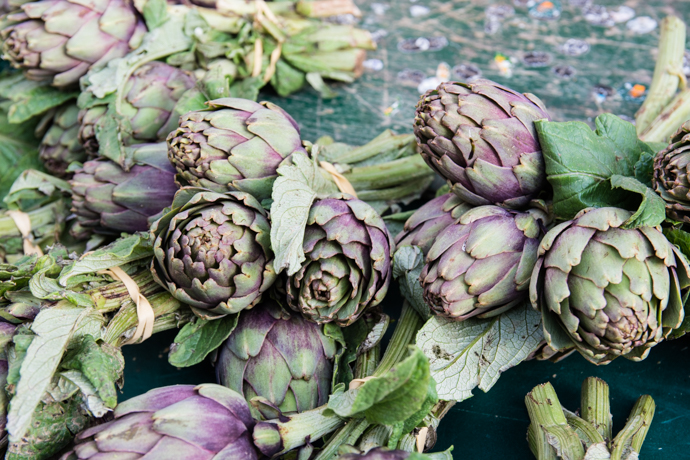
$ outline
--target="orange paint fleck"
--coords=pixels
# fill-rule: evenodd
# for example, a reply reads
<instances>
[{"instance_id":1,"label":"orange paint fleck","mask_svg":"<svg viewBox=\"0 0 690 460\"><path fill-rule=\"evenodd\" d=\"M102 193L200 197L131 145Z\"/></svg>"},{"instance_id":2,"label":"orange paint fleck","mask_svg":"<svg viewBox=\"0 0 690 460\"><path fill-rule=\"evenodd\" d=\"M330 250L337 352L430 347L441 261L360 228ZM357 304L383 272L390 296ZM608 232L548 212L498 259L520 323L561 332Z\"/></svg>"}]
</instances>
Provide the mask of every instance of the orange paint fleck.
<instances>
[{"instance_id":1,"label":"orange paint fleck","mask_svg":"<svg viewBox=\"0 0 690 460\"><path fill-rule=\"evenodd\" d=\"M537 11L541 12L553 9L554 8L554 4L553 3L549 1L546 1L542 3L537 7Z\"/></svg>"},{"instance_id":2,"label":"orange paint fleck","mask_svg":"<svg viewBox=\"0 0 690 460\"><path fill-rule=\"evenodd\" d=\"M629 93L631 97L636 97L634 98L640 97L644 94L646 90L646 86L640 84L636 84L630 89Z\"/></svg>"}]
</instances>

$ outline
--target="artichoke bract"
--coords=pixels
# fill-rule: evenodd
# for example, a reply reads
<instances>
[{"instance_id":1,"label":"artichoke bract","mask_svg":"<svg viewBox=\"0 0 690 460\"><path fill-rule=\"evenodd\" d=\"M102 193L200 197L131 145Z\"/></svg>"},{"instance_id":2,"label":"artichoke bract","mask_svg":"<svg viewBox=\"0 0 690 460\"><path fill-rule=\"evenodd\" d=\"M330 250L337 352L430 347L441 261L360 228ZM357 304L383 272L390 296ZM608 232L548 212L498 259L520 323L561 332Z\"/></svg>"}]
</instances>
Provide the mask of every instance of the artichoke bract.
<instances>
[{"instance_id":1,"label":"artichoke bract","mask_svg":"<svg viewBox=\"0 0 690 460\"><path fill-rule=\"evenodd\" d=\"M169 133L177 127L179 115L174 110L175 105L186 91L194 87L196 80L190 73L161 62L150 62L141 66L129 77L123 89L118 107L119 113L130 121L131 133L124 133L123 144L128 145L147 142L160 142L165 141ZM86 103L79 113L79 139L89 155L96 156L99 150L99 144L96 134L96 125L108 109L108 99L95 99Z\"/></svg>"},{"instance_id":2,"label":"artichoke bract","mask_svg":"<svg viewBox=\"0 0 690 460\"><path fill-rule=\"evenodd\" d=\"M47 171L56 176L63 177L67 175L66 171L71 162L83 162L86 158L86 153L79 141L78 136L79 126L78 117L79 109L73 102L58 109L53 117L52 124L42 139L39 149L39 155Z\"/></svg>"},{"instance_id":3,"label":"artichoke bract","mask_svg":"<svg viewBox=\"0 0 690 460\"><path fill-rule=\"evenodd\" d=\"M654 163L654 171L652 181L654 189L666 201L666 210L667 216L679 222L690 223L690 170L688 166L690 162L690 122L686 122L673 136L669 146L665 149L657 153Z\"/></svg>"},{"instance_id":4,"label":"artichoke bract","mask_svg":"<svg viewBox=\"0 0 690 460\"><path fill-rule=\"evenodd\" d=\"M80 78L93 66L101 66L113 59L124 56L140 45L146 27L129 0L43 0L23 4L20 12L8 15L8 20L13 22L2 31L4 58L10 61L14 67L23 69L27 78L35 80L50 80L55 87L65 87L77 84Z\"/></svg>"},{"instance_id":5,"label":"artichoke bract","mask_svg":"<svg viewBox=\"0 0 690 460\"><path fill-rule=\"evenodd\" d=\"M319 323L333 322L340 326L347 326L357 320L366 309L379 304L387 293L392 274L391 260L395 245L383 220L370 205L346 195L341 198L328 198L316 201L310 210L303 243L306 260L298 271L288 279L287 296L290 307L302 313L306 318Z\"/></svg>"},{"instance_id":6,"label":"artichoke bract","mask_svg":"<svg viewBox=\"0 0 690 460\"><path fill-rule=\"evenodd\" d=\"M448 82L424 94L417 105L414 130L422 155L431 168L447 180L453 192L466 202L475 206L493 204L516 209L524 208L545 184L545 164L533 122L542 119L550 119L541 101L531 93L521 94L491 81L482 79L470 83Z\"/></svg>"},{"instance_id":7,"label":"artichoke bract","mask_svg":"<svg viewBox=\"0 0 690 460\"><path fill-rule=\"evenodd\" d=\"M62 456L60 460L105 459L138 459L142 458L154 460L184 459L203 460L221 459L230 460L257 460L258 456L252 441L251 432L255 423L243 397L230 389L214 384L203 384L198 386L188 385L177 385L158 388L118 404L114 411L114 420L85 430L76 436L74 448Z\"/></svg>"},{"instance_id":8,"label":"artichoke bract","mask_svg":"<svg viewBox=\"0 0 690 460\"><path fill-rule=\"evenodd\" d=\"M397 247L408 245L418 246L426 256L437 237L444 229L453 224L467 211L471 209L471 206L463 202L460 198L453 194L446 194L435 198L422 206L407 220L404 226L404 230L397 235L395 241Z\"/></svg>"},{"instance_id":9,"label":"artichoke bract","mask_svg":"<svg viewBox=\"0 0 690 460\"><path fill-rule=\"evenodd\" d=\"M425 298L432 311L441 316L459 321L476 316L484 318L497 315L515 306L526 298L531 274L537 259L538 245L543 233L541 229L547 222L547 216L541 210L531 209L526 212L511 211L495 206L481 206L465 212L455 224L449 226L439 234L426 257L426 263L420 275Z\"/></svg>"},{"instance_id":10,"label":"artichoke bract","mask_svg":"<svg viewBox=\"0 0 690 460\"><path fill-rule=\"evenodd\" d=\"M171 293L178 300L191 306L197 315L208 318L231 314L250 308L259 303L263 294L275 281L276 275L273 265L273 253L270 247L270 225L265 211L254 197L244 192L217 193L205 189L186 187L179 190L174 198L171 211L152 224L151 232L154 239L154 258L151 265L154 279Z\"/></svg>"},{"instance_id":11,"label":"artichoke bract","mask_svg":"<svg viewBox=\"0 0 690 460\"><path fill-rule=\"evenodd\" d=\"M221 348L216 365L218 383L243 394L248 401L257 396L265 398L284 413L299 412L312 409L327 403L330 392L333 369L333 362L337 349L335 340L323 334L322 326L305 320L298 314L289 314L273 301L266 301L241 314L236 327Z\"/></svg>"},{"instance_id":12,"label":"artichoke bract","mask_svg":"<svg viewBox=\"0 0 690 460\"><path fill-rule=\"evenodd\" d=\"M298 125L290 115L279 107L269 102L257 103L249 100L233 98L224 98L207 102L209 109L189 112L180 118L179 127L168 136L170 160L177 170L181 179L190 185L202 187L219 192L238 190L247 192L262 200L271 196L272 185L276 178L278 167L290 158L293 152L308 153L302 146Z\"/></svg>"},{"instance_id":13,"label":"artichoke bract","mask_svg":"<svg viewBox=\"0 0 690 460\"><path fill-rule=\"evenodd\" d=\"M72 211L76 214L80 229L86 232L111 233L145 231L149 229L150 222L156 219L165 208L171 205L175 193L178 189L174 179L175 171L167 160L165 144L146 144L130 147L136 152L131 156L136 162L127 172L114 162L104 159L87 161L74 175L70 182L73 194Z\"/></svg>"},{"instance_id":14,"label":"artichoke bract","mask_svg":"<svg viewBox=\"0 0 690 460\"><path fill-rule=\"evenodd\" d=\"M575 219L556 226L545 235L539 247L539 258L533 272L530 287L530 298L534 308L541 311L545 337L551 347L558 351L574 346L588 360L597 364L607 363L620 355L635 361L644 359L652 348L683 322L684 317L681 291L690 285L687 261L677 248L668 241L660 231L654 228L622 229L622 225L632 216L631 212L615 208L589 208L580 212Z\"/></svg>"}]
</instances>

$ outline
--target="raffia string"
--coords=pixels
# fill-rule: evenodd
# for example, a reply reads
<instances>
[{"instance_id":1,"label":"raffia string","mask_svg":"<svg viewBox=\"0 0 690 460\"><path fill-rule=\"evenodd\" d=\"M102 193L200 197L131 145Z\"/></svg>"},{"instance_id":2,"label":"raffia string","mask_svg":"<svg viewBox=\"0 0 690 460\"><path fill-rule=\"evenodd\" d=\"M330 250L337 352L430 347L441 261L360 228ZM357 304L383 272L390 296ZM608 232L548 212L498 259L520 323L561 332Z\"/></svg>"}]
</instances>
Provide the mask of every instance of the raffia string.
<instances>
[{"instance_id":1,"label":"raffia string","mask_svg":"<svg viewBox=\"0 0 690 460\"><path fill-rule=\"evenodd\" d=\"M152 334L155 317L155 313L149 301L142 295L136 282L119 267L112 267L108 269L97 272L100 274L105 274L110 276L114 279L122 282L125 286L130 296L137 306L138 325L132 337L125 341L122 345L129 345L137 342L141 339L142 342L148 339Z\"/></svg>"},{"instance_id":2,"label":"raffia string","mask_svg":"<svg viewBox=\"0 0 690 460\"><path fill-rule=\"evenodd\" d=\"M255 3L256 6L255 21L261 24L264 18L278 27L281 27L278 19L267 5L264 0L256 0ZM282 53L282 39L274 37L278 42L276 48L271 52L269 64L263 79L264 83L269 82L276 71L276 65ZM252 75L254 77L260 75L262 69L263 55L263 44L259 38L255 44L254 65Z\"/></svg>"},{"instance_id":3,"label":"raffia string","mask_svg":"<svg viewBox=\"0 0 690 460\"><path fill-rule=\"evenodd\" d=\"M348 180L340 173L337 170L332 164L325 161L320 161L320 166L329 173L330 173L334 181L341 192L351 195L356 198L358 197L354 188Z\"/></svg>"},{"instance_id":4,"label":"raffia string","mask_svg":"<svg viewBox=\"0 0 690 460\"><path fill-rule=\"evenodd\" d=\"M25 255L30 255L35 254L42 257L44 255L40 247L34 244L33 238L30 218L28 214L18 210L11 210L6 213L14 222L22 237L23 243L23 251Z\"/></svg>"},{"instance_id":5,"label":"raffia string","mask_svg":"<svg viewBox=\"0 0 690 460\"><path fill-rule=\"evenodd\" d=\"M349 389L352 390L356 389L360 387L365 384L368 380L375 378L374 376L370 376L365 378L353 379L349 384Z\"/></svg>"},{"instance_id":6,"label":"raffia string","mask_svg":"<svg viewBox=\"0 0 690 460\"><path fill-rule=\"evenodd\" d=\"M421 428L417 436L416 437L416 446L417 450L419 453L423 453L426 445L426 440L428 435L429 429L428 427L424 427L422 428Z\"/></svg>"}]
</instances>

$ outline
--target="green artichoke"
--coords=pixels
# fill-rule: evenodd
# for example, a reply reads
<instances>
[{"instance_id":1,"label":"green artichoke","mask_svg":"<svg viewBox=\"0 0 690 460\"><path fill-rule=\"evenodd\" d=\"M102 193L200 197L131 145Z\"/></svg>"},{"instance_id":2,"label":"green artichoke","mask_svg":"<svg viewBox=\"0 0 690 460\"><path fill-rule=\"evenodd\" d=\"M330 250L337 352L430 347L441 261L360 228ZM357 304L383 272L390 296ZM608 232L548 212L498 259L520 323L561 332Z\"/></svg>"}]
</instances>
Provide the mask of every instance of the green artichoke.
<instances>
[{"instance_id":1,"label":"green artichoke","mask_svg":"<svg viewBox=\"0 0 690 460\"><path fill-rule=\"evenodd\" d=\"M422 96L417 106L414 130L422 155L431 168L447 179L452 191L464 201L475 206L495 204L504 207L519 209L527 206L531 198L540 192L545 183L545 165L533 121L550 118L541 101L529 92L524 95L490 81L481 79L468 83L451 82L443 83L436 89L429 91Z\"/></svg>"},{"instance_id":2,"label":"green artichoke","mask_svg":"<svg viewBox=\"0 0 690 460\"><path fill-rule=\"evenodd\" d=\"M42 160L47 171L56 176L61 177L67 176L67 167L73 162L83 162L86 158L86 152L80 143L77 136L79 129L78 115L79 111L78 107L74 103L70 103L58 109L53 117L52 124L44 136L41 143L39 150L40 159Z\"/></svg>"},{"instance_id":3,"label":"green artichoke","mask_svg":"<svg viewBox=\"0 0 690 460\"><path fill-rule=\"evenodd\" d=\"M148 231L151 221L156 220L164 209L170 205L178 188L174 181L175 171L167 160L165 143L158 144L145 144L129 147L134 152L131 156L135 164L127 171L114 162L104 159L87 161L80 170L76 171L70 182L73 194L72 211L76 214L81 234L73 235L80 237L92 232L117 234L124 232Z\"/></svg>"},{"instance_id":4,"label":"green artichoke","mask_svg":"<svg viewBox=\"0 0 690 460\"><path fill-rule=\"evenodd\" d=\"M4 58L10 61L15 67L24 69L26 77L33 80L50 80L55 87L67 87L77 84L80 78L92 67L104 66L110 60L124 56L140 44L146 27L129 0L95 0L87 1L65 0L42 0L21 5L21 12L10 14L7 19L11 22L2 31Z\"/></svg>"},{"instance_id":5,"label":"green artichoke","mask_svg":"<svg viewBox=\"0 0 690 460\"><path fill-rule=\"evenodd\" d=\"M679 222L690 223L690 169L688 165L690 161L690 121L684 124L672 137L670 144L667 148L657 153L654 163L654 171L652 181L654 189L666 201L666 210L667 216Z\"/></svg>"},{"instance_id":6,"label":"green artichoke","mask_svg":"<svg viewBox=\"0 0 690 460\"><path fill-rule=\"evenodd\" d=\"M545 338L552 349L560 351L574 345L585 358L596 364L604 364L621 355L635 361L644 359L652 347L664 339L672 329L680 325L684 317L681 291L689 286L688 263L680 251L668 241L660 231L654 228L622 229L622 225L632 216L630 212L615 208L589 208L582 211L572 220L556 226L547 233L539 246L539 258L533 271L530 286L530 298L534 308L542 312Z\"/></svg>"},{"instance_id":7,"label":"green artichoke","mask_svg":"<svg viewBox=\"0 0 690 460\"><path fill-rule=\"evenodd\" d=\"M397 235L395 241L397 247L408 245L419 246L422 252L426 255L440 233L449 226L457 222L460 217L472 207L465 203L460 198L453 194L446 194L435 198L422 206L407 220L404 226L404 230Z\"/></svg>"},{"instance_id":8,"label":"green artichoke","mask_svg":"<svg viewBox=\"0 0 690 460\"><path fill-rule=\"evenodd\" d=\"M152 263L154 278L178 300L191 306L199 316L206 318L235 313L252 307L259 303L263 294L275 281L276 275L273 265L273 254L270 247L270 226L265 211L254 197L244 192L217 193L204 189L185 187L178 191L172 204L172 209L152 225L151 232L154 239L154 259Z\"/></svg>"},{"instance_id":9,"label":"green artichoke","mask_svg":"<svg viewBox=\"0 0 690 460\"><path fill-rule=\"evenodd\" d=\"M306 259L299 271L289 277L287 285L287 297L290 307L302 313L306 318L319 323L333 322L340 326L347 326L356 321L366 309L378 305L387 293L391 278L391 260L394 249L394 243L382 218L366 203L346 195L343 199L329 198L316 201L310 210L304 237L303 247Z\"/></svg>"},{"instance_id":10,"label":"green artichoke","mask_svg":"<svg viewBox=\"0 0 690 460\"><path fill-rule=\"evenodd\" d=\"M336 341L322 333L322 326L306 321L298 314L289 314L273 301L266 301L241 314L237 326L221 348L216 365L218 383L244 395L248 401L257 396L266 398L283 413L300 412L312 409L327 403L330 392L334 358L337 350Z\"/></svg>"},{"instance_id":11,"label":"green artichoke","mask_svg":"<svg viewBox=\"0 0 690 460\"><path fill-rule=\"evenodd\" d=\"M184 93L195 86L195 78L190 73L161 62L150 62L139 67L128 79L121 93L118 108L120 115L128 119L131 126L131 133L123 133L122 142L126 145L149 142L160 142L165 141L169 133L177 128L179 114L174 111L174 107ZM98 156L99 144L96 134L96 126L108 109L108 99L92 99L82 104L82 109L79 113L79 139L89 155Z\"/></svg>"},{"instance_id":12,"label":"green artichoke","mask_svg":"<svg viewBox=\"0 0 690 460\"><path fill-rule=\"evenodd\" d=\"M517 305L526 298L531 273L537 258L538 245L543 234L542 229L547 222L546 214L533 208L524 213L506 210L496 206L480 206L464 213L455 224L449 226L439 234L426 256L426 263L420 275L420 279L428 305L436 314L460 321L476 316L484 318L497 315Z\"/></svg>"},{"instance_id":13,"label":"green artichoke","mask_svg":"<svg viewBox=\"0 0 690 460\"><path fill-rule=\"evenodd\" d=\"M198 386L188 385L175 385L154 389L144 394L120 403L114 411L114 420L88 429L76 435L74 448L63 455L60 460L105 459L134 459L239 460L257 460L258 456L252 441L251 431L255 423L242 396L227 388L213 384L203 384Z\"/></svg>"},{"instance_id":14,"label":"green artichoke","mask_svg":"<svg viewBox=\"0 0 690 460\"><path fill-rule=\"evenodd\" d=\"M190 185L203 187L219 192L238 190L250 193L260 200L270 198L273 183L277 175L277 168L291 157L294 152L307 153L302 146L298 125L291 116L277 106L269 102L258 103L244 99L225 98L208 101L209 109L190 112L180 118L179 128L171 133L168 138L170 160L177 170L180 177Z\"/></svg>"}]
</instances>

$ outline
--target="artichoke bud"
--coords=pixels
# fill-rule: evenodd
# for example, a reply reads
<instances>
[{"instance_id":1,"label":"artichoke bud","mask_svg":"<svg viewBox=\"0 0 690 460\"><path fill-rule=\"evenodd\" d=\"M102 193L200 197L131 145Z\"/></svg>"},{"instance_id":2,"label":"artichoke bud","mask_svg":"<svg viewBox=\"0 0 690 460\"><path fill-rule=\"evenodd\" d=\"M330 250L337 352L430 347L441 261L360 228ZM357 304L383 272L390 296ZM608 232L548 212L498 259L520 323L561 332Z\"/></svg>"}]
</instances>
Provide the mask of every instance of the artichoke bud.
<instances>
[{"instance_id":1,"label":"artichoke bud","mask_svg":"<svg viewBox=\"0 0 690 460\"><path fill-rule=\"evenodd\" d=\"M141 143L165 141L169 133L176 128L179 114L173 109L184 93L195 86L196 80L192 74L162 62L149 62L136 69L128 79L122 92L114 95L120 98L118 115L128 122L127 129L122 129L119 137L125 146ZM99 152L98 128L103 117L109 110L108 105L112 97L91 100L79 113L80 124L79 139L91 156L97 156Z\"/></svg>"},{"instance_id":2,"label":"artichoke bud","mask_svg":"<svg viewBox=\"0 0 690 460\"><path fill-rule=\"evenodd\" d=\"M524 212L511 211L497 206L480 206L467 211L438 235L429 250L420 277L425 299L436 314L460 321L476 316L483 318L494 316L506 311L526 299L531 273L537 258L538 245L547 221L547 215L541 210L531 209Z\"/></svg>"},{"instance_id":3,"label":"artichoke bud","mask_svg":"<svg viewBox=\"0 0 690 460\"><path fill-rule=\"evenodd\" d=\"M395 245L383 220L369 204L345 194L345 198L328 198L316 201L310 210L303 243L306 259L299 271L289 277L287 283L288 303L291 308L302 313L306 318L319 323L333 322L343 327L354 323L366 310L379 304L387 293L392 274L391 260Z\"/></svg>"},{"instance_id":4,"label":"artichoke bud","mask_svg":"<svg viewBox=\"0 0 690 460\"><path fill-rule=\"evenodd\" d=\"M606 364L620 355L636 361L645 358L652 347L664 339L675 328L679 327L684 317L682 293L690 284L688 263L680 251L656 228L644 227L633 229L621 228L633 213L617 208L589 208L582 211L572 220L556 226L545 235L539 247L539 257L532 275L530 286L530 299L534 307L542 312L544 332L548 344L553 350L562 351L574 346L586 359L597 364Z\"/></svg>"},{"instance_id":5,"label":"artichoke bud","mask_svg":"<svg viewBox=\"0 0 690 460\"><path fill-rule=\"evenodd\" d=\"M12 23L0 31L3 41L4 58L10 61L14 67L23 69L27 78L34 80L50 80L53 86L61 88L76 86L80 79L91 67L103 65L113 59L122 57L139 46L146 31L146 26L130 2L126 0L107 0L96 3L82 2L74 0L44 0L21 4L21 10L7 16Z\"/></svg>"},{"instance_id":6,"label":"artichoke bud","mask_svg":"<svg viewBox=\"0 0 690 460\"><path fill-rule=\"evenodd\" d=\"M83 162L86 158L86 153L78 139L79 124L78 119L79 108L72 102L64 105L58 109L53 117L51 126L47 131L42 140L39 149L39 155L47 171L53 175L59 177L64 177L68 175L67 169L72 162Z\"/></svg>"},{"instance_id":7,"label":"artichoke bud","mask_svg":"<svg viewBox=\"0 0 690 460\"><path fill-rule=\"evenodd\" d=\"M254 197L244 192L217 193L206 189L184 187L176 193L170 210L152 225L151 230L154 247L152 270L155 280L181 302L190 305L196 314L207 319L235 313L253 307L259 303L263 294L275 281L276 275L273 265L273 253L270 247L270 226L266 212Z\"/></svg>"},{"instance_id":8,"label":"artichoke bud","mask_svg":"<svg viewBox=\"0 0 690 460\"><path fill-rule=\"evenodd\" d=\"M62 456L59 460L79 460L91 458L163 458L198 459L223 458L229 460L255 460L259 458L252 440L252 431L255 424L248 407L241 395L227 388L213 384L196 385L176 385L158 388L120 403L114 411L114 420L87 429L76 435L74 447Z\"/></svg>"},{"instance_id":9,"label":"artichoke bud","mask_svg":"<svg viewBox=\"0 0 690 460\"><path fill-rule=\"evenodd\" d=\"M688 165L690 161L690 122L686 122L672 137L670 144L667 148L657 153L654 163L654 171L652 181L653 187L666 203L666 212L668 217L679 222L690 223L690 169Z\"/></svg>"},{"instance_id":10,"label":"artichoke bud","mask_svg":"<svg viewBox=\"0 0 690 460\"><path fill-rule=\"evenodd\" d=\"M435 198L422 206L406 221L403 231L398 234L395 239L396 247L408 245L418 246L422 251L426 255L436 239L441 232L450 225L455 224L463 214L473 207L464 202L455 194L449 193Z\"/></svg>"},{"instance_id":11,"label":"artichoke bud","mask_svg":"<svg viewBox=\"0 0 690 460\"><path fill-rule=\"evenodd\" d=\"M546 179L544 161L533 121L550 118L541 101L533 94L522 94L488 80L481 79L470 83L446 82L424 94L417 105L414 130L421 153L428 165L447 180L453 192L466 202L476 206L492 204L511 209L524 209L542 189Z\"/></svg>"},{"instance_id":12,"label":"artichoke bud","mask_svg":"<svg viewBox=\"0 0 690 460\"><path fill-rule=\"evenodd\" d=\"M252 405L252 411L256 418L274 419L285 413L303 412L328 403L333 372L333 362L337 349L336 340L325 335L322 326L305 320L300 314L286 312L274 301L265 301L248 311L241 313L236 327L221 348L216 365L217 378L219 383L243 395Z\"/></svg>"},{"instance_id":13,"label":"artichoke bud","mask_svg":"<svg viewBox=\"0 0 690 460\"><path fill-rule=\"evenodd\" d=\"M249 100L234 98L223 98L207 102L208 109L193 111L180 117L179 127L168 136L168 155L182 181L193 186L206 188L220 193L235 190L250 193L260 201L271 197L273 183L277 177L277 168L291 160L291 155L296 152L307 153L302 146L298 125L290 115L279 107L269 102L257 103Z\"/></svg>"},{"instance_id":14,"label":"artichoke bud","mask_svg":"<svg viewBox=\"0 0 690 460\"><path fill-rule=\"evenodd\" d=\"M79 230L86 234L90 232L117 234L123 231L131 233L139 231L147 231L151 221L156 219L161 212L171 204L177 188L174 180L175 172L167 160L165 143L145 144L129 147L134 165L126 171L112 161L105 159L87 161L74 175L70 182L73 194L72 211L76 214Z\"/></svg>"}]
</instances>

